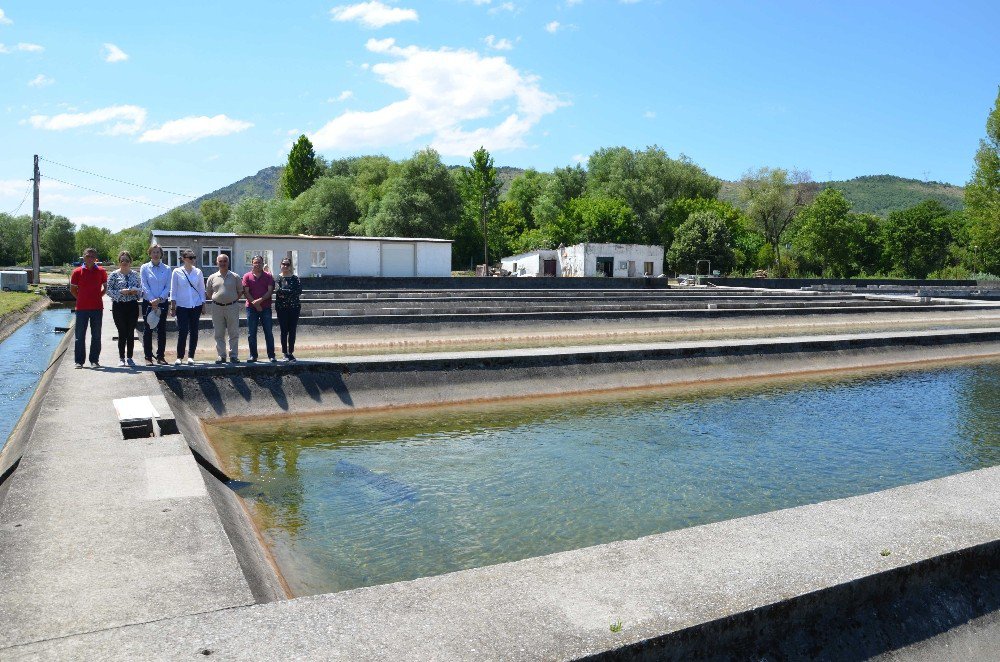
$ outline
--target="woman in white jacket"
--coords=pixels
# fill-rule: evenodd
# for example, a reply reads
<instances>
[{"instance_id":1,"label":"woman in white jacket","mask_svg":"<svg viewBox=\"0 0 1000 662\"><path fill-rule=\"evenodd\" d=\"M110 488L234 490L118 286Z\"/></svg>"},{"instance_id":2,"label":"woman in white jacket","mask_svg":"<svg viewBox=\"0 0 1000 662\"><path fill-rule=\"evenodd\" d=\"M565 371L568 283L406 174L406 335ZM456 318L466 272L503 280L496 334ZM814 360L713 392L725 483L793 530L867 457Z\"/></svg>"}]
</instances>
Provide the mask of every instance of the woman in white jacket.
<instances>
[{"instance_id":1,"label":"woman in white jacket","mask_svg":"<svg viewBox=\"0 0 1000 662\"><path fill-rule=\"evenodd\" d=\"M193 365L197 345L200 316L204 312L205 296L205 283L202 271L195 266L195 253L190 250L185 250L181 255L184 265L174 269L172 273L169 299L171 316L176 315L178 333L176 365L181 365L185 358L185 350L187 350L187 365Z\"/></svg>"}]
</instances>

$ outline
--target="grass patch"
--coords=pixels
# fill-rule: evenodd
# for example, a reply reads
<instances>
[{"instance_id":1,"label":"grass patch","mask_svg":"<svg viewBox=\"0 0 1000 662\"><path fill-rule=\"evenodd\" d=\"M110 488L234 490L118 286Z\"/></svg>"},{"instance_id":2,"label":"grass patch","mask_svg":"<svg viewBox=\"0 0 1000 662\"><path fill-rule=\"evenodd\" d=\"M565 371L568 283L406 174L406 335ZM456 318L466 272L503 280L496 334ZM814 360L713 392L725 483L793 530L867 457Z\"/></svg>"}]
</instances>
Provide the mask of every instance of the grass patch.
<instances>
[{"instance_id":1,"label":"grass patch","mask_svg":"<svg viewBox=\"0 0 1000 662\"><path fill-rule=\"evenodd\" d=\"M39 299L39 295L33 292L16 292L0 291L0 316L6 315L13 312L23 309Z\"/></svg>"}]
</instances>

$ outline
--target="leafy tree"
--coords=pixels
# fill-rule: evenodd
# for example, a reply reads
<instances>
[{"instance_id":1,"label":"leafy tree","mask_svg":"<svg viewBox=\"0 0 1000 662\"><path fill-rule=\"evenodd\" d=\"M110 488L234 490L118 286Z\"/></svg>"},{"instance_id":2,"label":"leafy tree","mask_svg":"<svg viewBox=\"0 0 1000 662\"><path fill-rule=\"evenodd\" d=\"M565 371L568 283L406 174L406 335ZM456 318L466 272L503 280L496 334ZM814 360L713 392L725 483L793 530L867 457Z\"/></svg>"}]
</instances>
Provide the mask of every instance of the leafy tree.
<instances>
[{"instance_id":1,"label":"leafy tree","mask_svg":"<svg viewBox=\"0 0 1000 662\"><path fill-rule=\"evenodd\" d=\"M890 213L883 226L885 246L890 261L895 271L910 277L924 279L931 272L939 269L946 263L948 256L948 246L951 239L951 233L947 219L950 212L937 201L929 200L905 210Z\"/></svg>"},{"instance_id":2,"label":"leafy tree","mask_svg":"<svg viewBox=\"0 0 1000 662\"><path fill-rule=\"evenodd\" d=\"M868 275L885 274L891 269L890 265L886 259L886 252L884 244L884 233L882 229L883 219L873 213L851 213L848 220L854 228L850 249L857 269L856 273L862 273Z\"/></svg>"},{"instance_id":3,"label":"leafy tree","mask_svg":"<svg viewBox=\"0 0 1000 662\"><path fill-rule=\"evenodd\" d=\"M512 206L513 210L516 214L514 220L522 225L524 230L538 227L533 211L534 207L546 186L547 176L533 169L528 169L511 181L510 185L505 198Z\"/></svg>"},{"instance_id":4,"label":"leafy tree","mask_svg":"<svg viewBox=\"0 0 1000 662\"><path fill-rule=\"evenodd\" d=\"M207 231L212 232L223 231L227 227L231 217L231 206L222 200L216 199L210 199L202 202L199 208L200 214L204 221Z\"/></svg>"},{"instance_id":5,"label":"leafy tree","mask_svg":"<svg viewBox=\"0 0 1000 662\"><path fill-rule=\"evenodd\" d=\"M280 190L283 196L292 199L297 198L300 194L309 189L322 173L324 169L322 162L318 160L311 142L304 134L300 136L289 152L287 164L282 173L279 184Z\"/></svg>"},{"instance_id":6,"label":"leafy tree","mask_svg":"<svg viewBox=\"0 0 1000 662\"><path fill-rule=\"evenodd\" d=\"M743 177L740 184L740 198L745 206L745 211L754 226L763 236L770 247L775 267L780 264L780 246L782 238L794 219L796 214L807 202L807 185L810 180L808 172L794 171L790 174L786 170L763 167L755 171L748 171Z\"/></svg>"},{"instance_id":7,"label":"leafy tree","mask_svg":"<svg viewBox=\"0 0 1000 662\"><path fill-rule=\"evenodd\" d=\"M264 218L263 233L281 235L293 234L293 229L295 221L295 215L293 211L293 205L297 202L283 197L279 197L268 200L265 205L264 212Z\"/></svg>"},{"instance_id":8,"label":"leafy tree","mask_svg":"<svg viewBox=\"0 0 1000 662\"><path fill-rule=\"evenodd\" d=\"M558 216L562 213L569 201L582 196L586 190L587 172L579 165L556 168L546 180L543 191L538 197L532 209L532 214L539 229L557 222Z\"/></svg>"},{"instance_id":9,"label":"leafy tree","mask_svg":"<svg viewBox=\"0 0 1000 662\"><path fill-rule=\"evenodd\" d=\"M292 232L305 234L333 236L346 234L351 223L359 221L360 215L352 194L352 184L349 178L341 176L319 178L313 186L296 198L291 204L292 224Z\"/></svg>"},{"instance_id":10,"label":"leafy tree","mask_svg":"<svg viewBox=\"0 0 1000 662\"><path fill-rule=\"evenodd\" d=\"M242 200L233 207L230 224L234 232L245 234L262 234L267 220L267 201L257 197L249 197Z\"/></svg>"},{"instance_id":11,"label":"leafy tree","mask_svg":"<svg viewBox=\"0 0 1000 662\"><path fill-rule=\"evenodd\" d=\"M498 205L501 186L492 156L484 147L479 147L470 160L470 168L463 170L460 189L466 210L470 217L474 219L484 238L483 248L484 264L489 264L488 240L490 221Z\"/></svg>"},{"instance_id":12,"label":"leafy tree","mask_svg":"<svg viewBox=\"0 0 1000 662\"><path fill-rule=\"evenodd\" d=\"M138 269L141 264L148 260L147 250L151 240L151 233L147 230L136 228L130 228L118 232L111 236L108 246L109 254L112 260L117 259L117 255L122 251L128 251L133 259L133 267Z\"/></svg>"},{"instance_id":13,"label":"leafy tree","mask_svg":"<svg viewBox=\"0 0 1000 662\"><path fill-rule=\"evenodd\" d=\"M178 207L171 210L157 220L155 224L156 229L164 230L201 232L205 231L205 223L199 213L195 211Z\"/></svg>"},{"instance_id":14,"label":"leafy tree","mask_svg":"<svg viewBox=\"0 0 1000 662\"><path fill-rule=\"evenodd\" d=\"M1000 274L1000 91L998 93L994 106L988 117L986 125L986 138L980 141L980 145L975 157L976 169L965 190L966 209L970 220L969 237L974 247L973 251L974 269Z\"/></svg>"},{"instance_id":15,"label":"leafy tree","mask_svg":"<svg viewBox=\"0 0 1000 662\"><path fill-rule=\"evenodd\" d=\"M560 244L570 245L582 242L607 243L634 243L638 240L639 234L635 213L623 199L589 196L569 200L564 210L554 223L548 224L542 229L551 244Z\"/></svg>"},{"instance_id":16,"label":"leafy tree","mask_svg":"<svg viewBox=\"0 0 1000 662\"><path fill-rule=\"evenodd\" d=\"M694 272L699 260L710 260L712 270L718 270L724 274L729 272L734 264L734 253L732 247L732 240L727 223L713 211L695 211L676 230L673 241L667 253L667 261L675 270L683 272Z\"/></svg>"},{"instance_id":17,"label":"leafy tree","mask_svg":"<svg viewBox=\"0 0 1000 662\"><path fill-rule=\"evenodd\" d=\"M0 213L0 265L7 266L27 262L31 260L31 217L26 215L16 216L5 213Z\"/></svg>"},{"instance_id":18,"label":"leafy tree","mask_svg":"<svg viewBox=\"0 0 1000 662\"><path fill-rule=\"evenodd\" d=\"M352 233L368 236L384 236L450 238L460 226L462 217L462 200L454 180L440 160L439 154L434 149L423 149L401 164L399 175L386 181L384 194L378 204L377 209L369 218L363 219L351 228Z\"/></svg>"},{"instance_id":19,"label":"leafy tree","mask_svg":"<svg viewBox=\"0 0 1000 662\"><path fill-rule=\"evenodd\" d=\"M838 189L829 188L822 191L811 204L805 207L800 211L796 220L797 225L794 243L801 257L818 265L821 273L829 273L838 278L849 276L855 272L856 262L852 247L857 244L856 235L859 231L850 215L851 205Z\"/></svg>"},{"instance_id":20,"label":"leafy tree","mask_svg":"<svg viewBox=\"0 0 1000 662\"><path fill-rule=\"evenodd\" d=\"M87 248L93 248L97 250L99 260L104 261L110 260L115 262L117 258L117 252L112 256L113 247L112 234L109 229L102 227L83 224L77 231L75 237L75 249L77 255L83 255L83 251Z\"/></svg>"},{"instance_id":21,"label":"leafy tree","mask_svg":"<svg viewBox=\"0 0 1000 662\"><path fill-rule=\"evenodd\" d=\"M76 230L75 225L66 217L43 211L40 215L40 241L41 263L49 265L61 265L72 261L79 255L76 251L74 238Z\"/></svg>"},{"instance_id":22,"label":"leafy tree","mask_svg":"<svg viewBox=\"0 0 1000 662\"><path fill-rule=\"evenodd\" d=\"M625 147L606 148L598 150L591 155L588 161L587 189L590 194L625 200L635 213L640 231L637 241L650 244L667 243L675 226L664 224L671 202L679 198L716 198L721 182L683 155L678 159L671 159L659 146L652 146L643 151L632 151Z\"/></svg>"}]
</instances>

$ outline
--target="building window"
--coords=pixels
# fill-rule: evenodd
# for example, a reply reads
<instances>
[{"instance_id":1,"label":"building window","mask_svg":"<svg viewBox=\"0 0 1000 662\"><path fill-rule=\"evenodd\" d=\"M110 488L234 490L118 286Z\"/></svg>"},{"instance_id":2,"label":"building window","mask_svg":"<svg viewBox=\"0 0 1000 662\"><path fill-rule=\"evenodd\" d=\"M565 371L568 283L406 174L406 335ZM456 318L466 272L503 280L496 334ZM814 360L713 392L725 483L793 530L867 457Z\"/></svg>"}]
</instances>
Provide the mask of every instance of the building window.
<instances>
[{"instance_id":1,"label":"building window","mask_svg":"<svg viewBox=\"0 0 1000 662\"><path fill-rule=\"evenodd\" d=\"M162 248L162 262L170 267L175 267L180 266L180 248Z\"/></svg>"},{"instance_id":2,"label":"building window","mask_svg":"<svg viewBox=\"0 0 1000 662\"><path fill-rule=\"evenodd\" d=\"M327 265L327 252L324 250L310 250L311 267L325 269Z\"/></svg>"},{"instance_id":3,"label":"building window","mask_svg":"<svg viewBox=\"0 0 1000 662\"><path fill-rule=\"evenodd\" d=\"M644 263L644 274L647 276L652 276L654 273L654 263L648 261Z\"/></svg>"},{"instance_id":4,"label":"building window","mask_svg":"<svg viewBox=\"0 0 1000 662\"><path fill-rule=\"evenodd\" d=\"M214 266L220 253L220 248L202 248L201 266Z\"/></svg>"}]
</instances>

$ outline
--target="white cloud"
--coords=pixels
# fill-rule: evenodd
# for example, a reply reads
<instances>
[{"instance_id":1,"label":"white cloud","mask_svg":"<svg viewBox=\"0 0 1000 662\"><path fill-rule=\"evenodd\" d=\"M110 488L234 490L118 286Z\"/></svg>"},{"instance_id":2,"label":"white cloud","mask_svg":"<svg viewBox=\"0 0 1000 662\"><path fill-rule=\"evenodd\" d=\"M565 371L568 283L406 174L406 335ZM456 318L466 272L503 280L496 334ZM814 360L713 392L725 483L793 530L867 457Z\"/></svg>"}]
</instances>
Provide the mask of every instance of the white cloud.
<instances>
[{"instance_id":1,"label":"white cloud","mask_svg":"<svg viewBox=\"0 0 1000 662\"><path fill-rule=\"evenodd\" d=\"M4 9L0 9L0 25L9 25L13 24L13 21L5 15Z\"/></svg>"},{"instance_id":2,"label":"white cloud","mask_svg":"<svg viewBox=\"0 0 1000 662\"><path fill-rule=\"evenodd\" d=\"M173 144L196 141L208 137L224 136L244 131L252 127L252 123L230 118L223 114L212 117L202 116L193 116L167 122L158 128L145 131L140 138L138 142L153 142Z\"/></svg>"},{"instance_id":3,"label":"white cloud","mask_svg":"<svg viewBox=\"0 0 1000 662\"><path fill-rule=\"evenodd\" d=\"M147 114L146 109L133 105L119 105L104 108L84 113L65 113L52 116L42 115L34 115L29 118L29 123L35 128L48 130L59 131L94 125L111 124L106 133L110 135L131 134L139 132L144 126Z\"/></svg>"},{"instance_id":4,"label":"white cloud","mask_svg":"<svg viewBox=\"0 0 1000 662\"><path fill-rule=\"evenodd\" d=\"M581 164L587 161L587 157L582 154L575 154L571 159L574 163Z\"/></svg>"},{"instance_id":5,"label":"white cloud","mask_svg":"<svg viewBox=\"0 0 1000 662\"><path fill-rule=\"evenodd\" d=\"M43 74L39 74L29 82L27 86L34 87L42 87L50 85L54 83L54 79Z\"/></svg>"},{"instance_id":6,"label":"white cloud","mask_svg":"<svg viewBox=\"0 0 1000 662\"><path fill-rule=\"evenodd\" d=\"M545 30L548 32L553 34L559 31L562 26L561 26L560 22L556 21L552 21L545 25Z\"/></svg>"},{"instance_id":7,"label":"white cloud","mask_svg":"<svg viewBox=\"0 0 1000 662\"><path fill-rule=\"evenodd\" d=\"M513 50L513 44L509 39L503 38L498 39L494 35L490 34L484 39L485 43L492 49L497 50Z\"/></svg>"},{"instance_id":8,"label":"white cloud","mask_svg":"<svg viewBox=\"0 0 1000 662\"><path fill-rule=\"evenodd\" d=\"M512 13L516 13L518 10L517 6L512 2L503 2L496 6L491 8L489 11L490 14L497 14L503 11L511 12Z\"/></svg>"},{"instance_id":9,"label":"white cloud","mask_svg":"<svg viewBox=\"0 0 1000 662\"><path fill-rule=\"evenodd\" d=\"M583 1L581 0L565 0L565 4L567 7L571 7L579 4Z\"/></svg>"},{"instance_id":10,"label":"white cloud","mask_svg":"<svg viewBox=\"0 0 1000 662\"><path fill-rule=\"evenodd\" d=\"M0 42L0 54L8 54L15 51L37 53L45 51L44 47L38 44L30 43L24 43L22 42L10 47Z\"/></svg>"},{"instance_id":11,"label":"white cloud","mask_svg":"<svg viewBox=\"0 0 1000 662\"><path fill-rule=\"evenodd\" d=\"M393 39L370 39L366 45L370 52L392 56L394 60L373 65L372 70L383 82L406 93L406 98L370 112L348 111L335 118L309 137L318 149L345 150L407 144L418 140L431 145L446 155L467 155L482 145L491 151L524 147L526 136L543 117L565 104L540 88L538 77L521 73L500 56L484 57L473 51L448 49L428 50L413 46L397 47ZM501 119L496 115L504 104L513 104L514 110ZM472 123L493 125L469 128Z\"/></svg>"},{"instance_id":12,"label":"white cloud","mask_svg":"<svg viewBox=\"0 0 1000 662\"><path fill-rule=\"evenodd\" d=\"M129 56L117 46L112 43L104 43L102 49L102 57L105 62L112 63L122 62L128 60Z\"/></svg>"},{"instance_id":13,"label":"white cloud","mask_svg":"<svg viewBox=\"0 0 1000 662\"><path fill-rule=\"evenodd\" d=\"M335 21L344 22L356 21L368 28L380 28L387 25L410 21L419 21L417 10L392 7L388 6L376 0L349 5L336 6L330 10L331 19Z\"/></svg>"},{"instance_id":14,"label":"white cloud","mask_svg":"<svg viewBox=\"0 0 1000 662\"><path fill-rule=\"evenodd\" d=\"M643 117L647 119L653 119L656 117L656 113L653 111L648 110L644 112Z\"/></svg>"},{"instance_id":15,"label":"white cloud","mask_svg":"<svg viewBox=\"0 0 1000 662\"><path fill-rule=\"evenodd\" d=\"M336 97L336 101L341 102L345 101L351 98L353 98L354 94L351 90L344 90Z\"/></svg>"},{"instance_id":16,"label":"white cloud","mask_svg":"<svg viewBox=\"0 0 1000 662\"><path fill-rule=\"evenodd\" d=\"M16 198L19 200L24 195L28 185L28 179L11 179L9 180L0 180L0 198Z\"/></svg>"}]
</instances>

